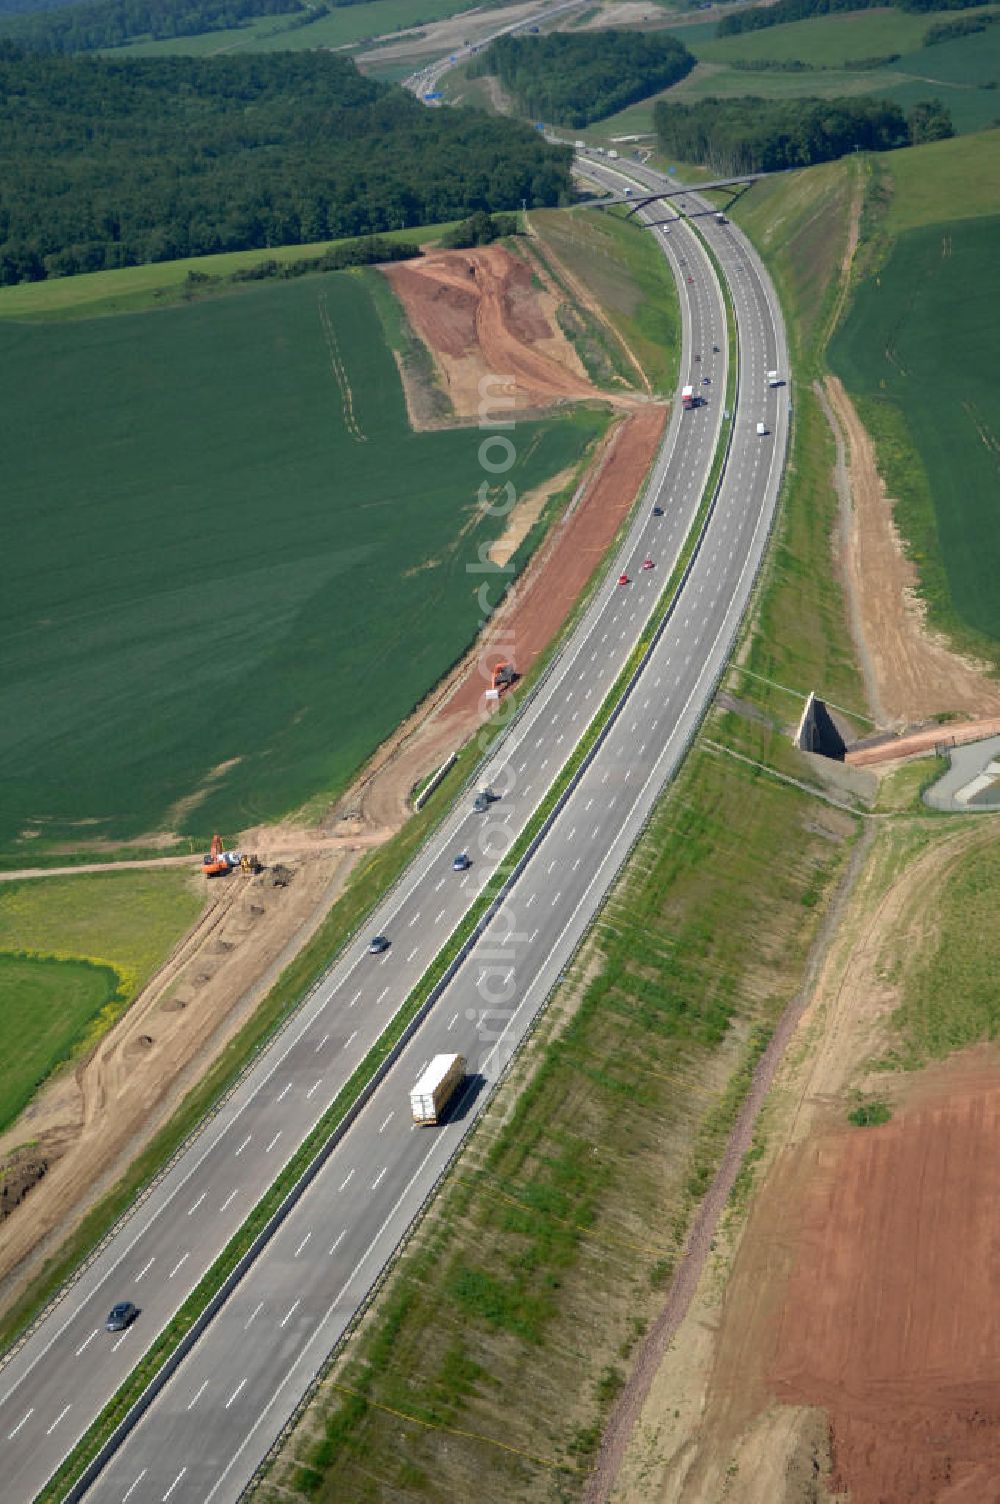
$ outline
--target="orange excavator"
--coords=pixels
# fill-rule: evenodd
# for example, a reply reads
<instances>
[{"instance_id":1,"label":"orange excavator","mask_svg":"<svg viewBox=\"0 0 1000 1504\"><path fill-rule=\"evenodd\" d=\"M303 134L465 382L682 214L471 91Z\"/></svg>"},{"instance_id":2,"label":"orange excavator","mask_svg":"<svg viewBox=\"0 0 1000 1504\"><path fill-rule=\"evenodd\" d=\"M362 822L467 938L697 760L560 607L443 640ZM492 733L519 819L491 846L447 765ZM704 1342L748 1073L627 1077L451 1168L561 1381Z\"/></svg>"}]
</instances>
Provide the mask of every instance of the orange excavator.
<instances>
[{"instance_id":1,"label":"orange excavator","mask_svg":"<svg viewBox=\"0 0 1000 1504\"><path fill-rule=\"evenodd\" d=\"M208 878L229 874L238 868L244 875L257 875L264 869L257 854L223 849L222 837L216 832L212 840L210 851L203 856L203 873Z\"/></svg>"},{"instance_id":2,"label":"orange excavator","mask_svg":"<svg viewBox=\"0 0 1000 1504\"><path fill-rule=\"evenodd\" d=\"M231 870L231 865L223 853L223 843L220 835L216 832L213 836L210 851L203 858L203 871L206 878L210 878L228 874Z\"/></svg>"}]
</instances>

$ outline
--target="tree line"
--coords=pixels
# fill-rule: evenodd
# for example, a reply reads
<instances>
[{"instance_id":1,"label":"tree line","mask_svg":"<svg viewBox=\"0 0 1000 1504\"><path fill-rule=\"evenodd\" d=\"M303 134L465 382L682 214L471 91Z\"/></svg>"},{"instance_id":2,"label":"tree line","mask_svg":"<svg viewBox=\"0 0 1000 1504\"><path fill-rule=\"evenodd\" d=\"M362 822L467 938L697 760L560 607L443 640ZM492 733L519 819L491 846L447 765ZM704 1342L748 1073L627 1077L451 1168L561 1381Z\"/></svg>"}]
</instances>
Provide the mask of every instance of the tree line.
<instances>
[{"instance_id":1,"label":"tree line","mask_svg":"<svg viewBox=\"0 0 1000 1504\"><path fill-rule=\"evenodd\" d=\"M864 96L829 100L740 98L703 100L689 105L658 101L654 108L654 123L661 147L670 155L709 166L716 172L730 174L798 168L833 159L857 149L880 151L952 135L949 113L937 100L915 105L908 119L896 103Z\"/></svg>"},{"instance_id":2,"label":"tree line","mask_svg":"<svg viewBox=\"0 0 1000 1504\"><path fill-rule=\"evenodd\" d=\"M774 5L756 6L729 14L721 18L716 27L716 36L720 38L831 13L861 10L887 4L908 12L921 12L947 10L961 10L983 5L983 0L775 0Z\"/></svg>"},{"instance_id":3,"label":"tree line","mask_svg":"<svg viewBox=\"0 0 1000 1504\"><path fill-rule=\"evenodd\" d=\"M440 241L441 246L448 249L465 249L490 244L499 239L520 234L516 214L502 215L492 215L485 211L480 210L445 232Z\"/></svg>"},{"instance_id":4,"label":"tree line","mask_svg":"<svg viewBox=\"0 0 1000 1504\"><path fill-rule=\"evenodd\" d=\"M525 124L472 111L428 110L402 88L362 77L350 61L327 52L275 53L226 58L119 59L42 55L0 41L0 284L231 250L358 236L463 217L477 211L558 204L570 197L570 149L551 146Z\"/></svg>"},{"instance_id":5,"label":"tree line","mask_svg":"<svg viewBox=\"0 0 1000 1504\"><path fill-rule=\"evenodd\" d=\"M682 79L695 66L695 59L677 38L667 35L609 30L591 33L499 37L468 67L469 76L495 75L523 116L568 127L581 128Z\"/></svg>"},{"instance_id":6,"label":"tree line","mask_svg":"<svg viewBox=\"0 0 1000 1504\"><path fill-rule=\"evenodd\" d=\"M302 258L289 262L269 258L221 275L194 268L187 272L181 295L188 301L207 293L223 290L229 285L268 280L295 280L305 275L419 258L424 254L416 243L392 241L376 235L330 247L319 256Z\"/></svg>"}]
</instances>

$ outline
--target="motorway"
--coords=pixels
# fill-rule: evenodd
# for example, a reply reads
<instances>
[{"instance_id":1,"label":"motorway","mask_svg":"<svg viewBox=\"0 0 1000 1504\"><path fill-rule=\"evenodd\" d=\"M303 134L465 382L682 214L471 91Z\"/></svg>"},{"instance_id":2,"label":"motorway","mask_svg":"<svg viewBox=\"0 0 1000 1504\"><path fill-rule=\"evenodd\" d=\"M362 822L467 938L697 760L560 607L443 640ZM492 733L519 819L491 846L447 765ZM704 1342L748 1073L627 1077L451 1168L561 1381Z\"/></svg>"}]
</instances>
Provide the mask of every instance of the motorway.
<instances>
[{"instance_id":1,"label":"motorway","mask_svg":"<svg viewBox=\"0 0 1000 1504\"><path fill-rule=\"evenodd\" d=\"M235 1500L387 1261L482 1107L579 940L697 727L732 643L765 547L780 478L787 426L787 391L767 388L766 370L787 365L776 303L755 259L730 227L705 226L728 275L741 333L740 388L729 467L705 538L678 603L634 692L510 895L428 1017L245 1277L86 1497L133 1502ZM501 739L483 776L503 796L486 817L472 815L468 794L300 1013L0 1374L0 1445L5 1499L28 1503L122 1382L147 1345L188 1295L391 1019L543 796L625 662L671 570L694 517L720 426L726 350L721 294L710 264L686 225L676 222L657 237L673 265L681 297L686 372L681 380L709 378L707 405L692 413L674 411L652 482L609 580L626 568L632 584L603 586L535 694ZM438 1049L460 1050L476 1075L445 1128L420 1132L407 1122L407 1091L427 1059ZM113 1302L127 1297L143 1309L125 1335L105 1334L102 1320ZM367 956L364 941L376 929L393 940L384 957ZM451 856L464 848L474 857L470 874L452 874ZM753 431L759 419L772 431L762 440Z\"/></svg>"},{"instance_id":2,"label":"motorway","mask_svg":"<svg viewBox=\"0 0 1000 1504\"><path fill-rule=\"evenodd\" d=\"M525 31L545 25L555 17L588 4L590 0L560 0L559 4L545 6L515 22L502 26L473 42L464 43L452 53L425 64L416 72L405 79L402 85L429 103L438 102L426 96L433 96L443 75L451 69L469 60L473 54L481 51L498 37Z\"/></svg>"}]
</instances>

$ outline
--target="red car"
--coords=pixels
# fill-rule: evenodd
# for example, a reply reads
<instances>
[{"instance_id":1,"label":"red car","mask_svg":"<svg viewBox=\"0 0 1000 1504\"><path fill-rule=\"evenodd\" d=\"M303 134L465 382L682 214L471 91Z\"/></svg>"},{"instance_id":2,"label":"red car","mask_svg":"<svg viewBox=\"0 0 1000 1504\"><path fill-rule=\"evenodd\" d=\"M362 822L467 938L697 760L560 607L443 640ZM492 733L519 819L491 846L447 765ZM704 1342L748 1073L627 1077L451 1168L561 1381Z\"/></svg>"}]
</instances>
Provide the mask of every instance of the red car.
<instances>
[{"instance_id":1,"label":"red car","mask_svg":"<svg viewBox=\"0 0 1000 1504\"><path fill-rule=\"evenodd\" d=\"M643 570L650 570L654 567L653 560L647 556L644 560L642 566Z\"/></svg>"},{"instance_id":2,"label":"red car","mask_svg":"<svg viewBox=\"0 0 1000 1504\"><path fill-rule=\"evenodd\" d=\"M620 587L630 584L630 578L626 573L622 573L619 577L618 583Z\"/></svg>"}]
</instances>

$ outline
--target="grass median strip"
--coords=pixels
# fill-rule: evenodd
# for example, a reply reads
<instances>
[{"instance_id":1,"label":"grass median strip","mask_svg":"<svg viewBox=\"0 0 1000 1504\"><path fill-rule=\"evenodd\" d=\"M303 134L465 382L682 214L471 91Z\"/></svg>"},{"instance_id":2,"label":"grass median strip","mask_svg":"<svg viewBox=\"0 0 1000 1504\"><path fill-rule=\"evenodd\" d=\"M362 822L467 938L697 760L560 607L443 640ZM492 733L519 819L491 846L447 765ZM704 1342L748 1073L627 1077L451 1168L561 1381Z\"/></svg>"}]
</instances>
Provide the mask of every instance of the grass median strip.
<instances>
[{"instance_id":1,"label":"grass median strip","mask_svg":"<svg viewBox=\"0 0 1000 1504\"><path fill-rule=\"evenodd\" d=\"M276 1215L310 1164L320 1155L391 1051L416 1018L515 873L557 805L567 796L576 774L591 755L667 617L706 526L721 479L731 429L721 428L707 485L689 537L643 635L585 733L526 826L469 911L391 1023L257 1206L84 1438L38 1497L45 1504L63 1497L68 1486L86 1468L170 1358L254 1242ZM730 405L736 388L732 310L723 281L730 349L727 401ZM587 594L591 593L604 566L596 570Z\"/></svg>"}]
</instances>

